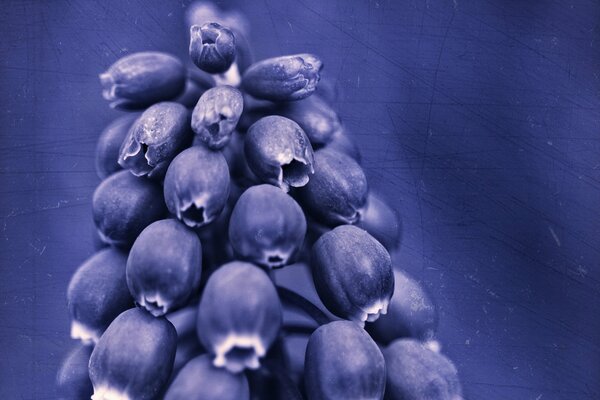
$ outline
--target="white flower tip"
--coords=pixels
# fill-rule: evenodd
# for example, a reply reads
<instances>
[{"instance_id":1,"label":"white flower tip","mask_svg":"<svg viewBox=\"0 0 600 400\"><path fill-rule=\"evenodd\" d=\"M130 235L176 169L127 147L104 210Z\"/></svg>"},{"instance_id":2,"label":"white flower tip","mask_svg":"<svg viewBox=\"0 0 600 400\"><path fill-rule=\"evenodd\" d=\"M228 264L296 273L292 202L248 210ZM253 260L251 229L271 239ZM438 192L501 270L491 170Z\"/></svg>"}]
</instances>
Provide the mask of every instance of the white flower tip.
<instances>
[{"instance_id":1,"label":"white flower tip","mask_svg":"<svg viewBox=\"0 0 600 400\"><path fill-rule=\"evenodd\" d=\"M238 373L246 369L256 369L260 367L260 358L266 354L266 349L260 337L252 334L248 335L233 333L227 336L220 344L215 347L215 358L212 364L216 367L223 367L233 373Z\"/></svg>"},{"instance_id":2,"label":"white flower tip","mask_svg":"<svg viewBox=\"0 0 600 400\"><path fill-rule=\"evenodd\" d=\"M103 384L98 386L99 387L94 387L94 393L91 397L91 400L133 400L127 394L116 389L108 385Z\"/></svg>"},{"instance_id":3,"label":"white flower tip","mask_svg":"<svg viewBox=\"0 0 600 400\"><path fill-rule=\"evenodd\" d=\"M441 351L441 347L442 347L440 342L436 340L427 340L424 344L423 343L424 347L436 353L438 353Z\"/></svg>"},{"instance_id":4,"label":"white flower tip","mask_svg":"<svg viewBox=\"0 0 600 400\"><path fill-rule=\"evenodd\" d=\"M101 334L96 330L92 329L88 326L78 321L73 320L71 324L70 334L72 339L80 340L84 345L93 345L97 343Z\"/></svg>"},{"instance_id":5,"label":"white flower tip","mask_svg":"<svg viewBox=\"0 0 600 400\"><path fill-rule=\"evenodd\" d=\"M375 300L371 305L362 308L359 316L359 320L364 324L364 322L373 322L377 320L380 316L387 313L388 304L390 300L386 299Z\"/></svg>"},{"instance_id":6,"label":"white flower tip","mask_svg":"<svg viewBox=\"0 0 600 400\"><path fill-rule=\"evenodd\" d=\"M176 213L177 218L190 228L198 228L203 226L212 221L212 219L208 220L209 217L206 212L207 195L202 195L187 201L182 200L177 208Z\"/></svg>"},{"instance_id":7,"label":"white flower tip","mask_svg":"<svg viewBox=\"0 0 600 400\"><path fill-rule=\"evenodd\" d=\"M153 295L144 295L138 304L145 309L151 314L155 317L159 317L165 315L169 310L169 305L167 301L160 296L161 295L157 293Z\"/></svg>"},{"instance_id":8,"label":"white flower tip","mask_svg":"<svg viewBox=\"0 0 600 400\"><path fill-rule=\"evenodd\" d=\"M280 249L276 251L267 252L263 253L263 259L262 261L263 265L267 266L272 269L280 268L286 265L286 264L290 258L292 252L289 250Z\"/></svg>"}]
</instances>

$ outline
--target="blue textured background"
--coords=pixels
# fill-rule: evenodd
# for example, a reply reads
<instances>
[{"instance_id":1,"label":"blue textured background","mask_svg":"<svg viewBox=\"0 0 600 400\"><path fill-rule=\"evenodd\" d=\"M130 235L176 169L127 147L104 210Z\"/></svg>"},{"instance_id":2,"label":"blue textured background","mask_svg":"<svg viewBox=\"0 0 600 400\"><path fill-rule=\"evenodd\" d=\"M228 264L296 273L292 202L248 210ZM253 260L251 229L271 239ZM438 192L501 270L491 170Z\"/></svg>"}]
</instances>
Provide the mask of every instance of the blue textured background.
<instances>
[{"instance_id":1,"label":"blue textured background","mask_svg":"<svg viewBox=\"0 0 600 400\"><path fill-rule=\"evenodd\" d=\"M361 147L369 180L402 212L404 226L400 265L426 283L441 309L439 336L445 351L458 365L468 399L600 399L600 27L600 4L596 1L421 0L403 1L260 1L236 2L252 22L252 40L257 58L296 52L313 52L324 57L326 77L333 78L342 93L335 105ZM97 181L92 157L98 133L119 113L109 110L101 97L97 74L121 56L134 51L157 49L185 56L187 45L181 17L187 1L2 1L0 32L0 399L52 399L54 374L69 345L65 291L71 272L92 253L90 203Z\"/></svg>"}]
</instances>

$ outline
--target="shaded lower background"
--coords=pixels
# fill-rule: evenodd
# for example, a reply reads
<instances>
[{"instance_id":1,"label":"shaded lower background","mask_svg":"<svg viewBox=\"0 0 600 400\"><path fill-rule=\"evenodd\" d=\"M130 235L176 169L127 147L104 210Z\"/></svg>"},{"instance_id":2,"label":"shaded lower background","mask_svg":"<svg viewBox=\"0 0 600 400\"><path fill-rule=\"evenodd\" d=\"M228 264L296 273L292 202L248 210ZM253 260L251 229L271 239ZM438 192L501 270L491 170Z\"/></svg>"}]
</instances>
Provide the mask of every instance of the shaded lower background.
<instances>
[{"instance_id":1,"label":"shaded lower background","mask_svg":"<svg viewBox=\"0 0 600 400\"><path fill-rule=\"evenodd\" d=\"M468 399L600 399L600 124L600 4L595 1L509 1L505 0L403 1L285 1L263 0L231 3L246 13L251 22L253 48L257 58L300 52L315 52L325 60L324 78L333 80L340 93L335 105L362 150L369 181L402 213L403 241L398 259L401 266L425 283L440 307L439 335L445 353L457 363ZM185 57L187 44L181 16L189 1L3 1L0 28L0 398L52 399L54 375L70 342L65 293L70 274L92 251L91 197L98 180L94 171L94 144L102 128L118 115L101 98L97 75L118 58L130 52L157 49Z\"/></svg>"}]
</instances>

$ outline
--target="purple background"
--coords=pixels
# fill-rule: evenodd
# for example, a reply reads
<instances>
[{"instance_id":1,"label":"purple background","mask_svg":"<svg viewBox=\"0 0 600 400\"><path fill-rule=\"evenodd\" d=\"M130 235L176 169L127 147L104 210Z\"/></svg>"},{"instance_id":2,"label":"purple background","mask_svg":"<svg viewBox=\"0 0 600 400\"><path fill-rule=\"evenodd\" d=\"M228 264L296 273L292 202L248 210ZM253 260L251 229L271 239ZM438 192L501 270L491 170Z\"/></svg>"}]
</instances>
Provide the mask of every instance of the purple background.
<instances>
[{"instance_id":1,"label":"purple background","mask_svg":"<svg viewBox=\"0 0 600 400\"><path fill-rule=\"evenodd\" d=\"M325 60L325 78L334 80L341 93L335 106L361 147L370 182L403 214L403 243L398 258L401 266L426 283L440 307L440 337L445 352L457 363L468 399L600 399L600 212L600 4L596 1L421 0L405 1L289 1L261 0L235 3L251 19L253 48L258 59L287 53L314 52ZM0 19L0 344L0 399L52 399L54 375L70 342L65 293L71 273L92 251L90 201L96 184L93 155L98 132L119 113L109 110L100 95L97 74L123 55L140 50L163 50L185 57L187 44L181 16L188 1L118 1L3 1Z\"/></svg>"}]
</instances>

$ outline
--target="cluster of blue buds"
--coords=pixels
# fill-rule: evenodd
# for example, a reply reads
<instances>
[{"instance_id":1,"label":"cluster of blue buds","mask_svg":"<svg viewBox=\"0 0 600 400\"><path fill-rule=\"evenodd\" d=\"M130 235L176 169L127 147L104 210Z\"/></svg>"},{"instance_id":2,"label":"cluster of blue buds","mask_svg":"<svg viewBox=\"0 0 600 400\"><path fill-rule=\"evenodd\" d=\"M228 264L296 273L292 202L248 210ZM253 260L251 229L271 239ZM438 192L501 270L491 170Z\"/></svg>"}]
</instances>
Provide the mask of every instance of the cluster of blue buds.
<instances>
[{"instance_id":1,"label":"cluster of blue buds","mask_svg":"<svg viewBox=\"0 0 600 400\"><path fill-rule=\"evenodd\" d=\"M66 291L72 338L80 342L65 358L56 380L61 400L221 400L280 399L337 400L348 399L461 400L462 392L455 365L440 353L436 338L437 308L425 288L393 262L390 253L400 248L401 222L397 211L379 194L370 191L358 148L333 107L331 87L320 88L323 61L317 55L304 53L253 61L249 46L250 26L244 16L206 2L193 2L186 13L189 42L189 64L162 52L133 53L117 61L100 75L104 96L112 106L130 112L109 124L99 136L95 157L97 174L102 180L93 194L92 209L100 249L76 270ZM288 287L279 281L288 272L295 278Z\"/></svg>"}]
</instances>

